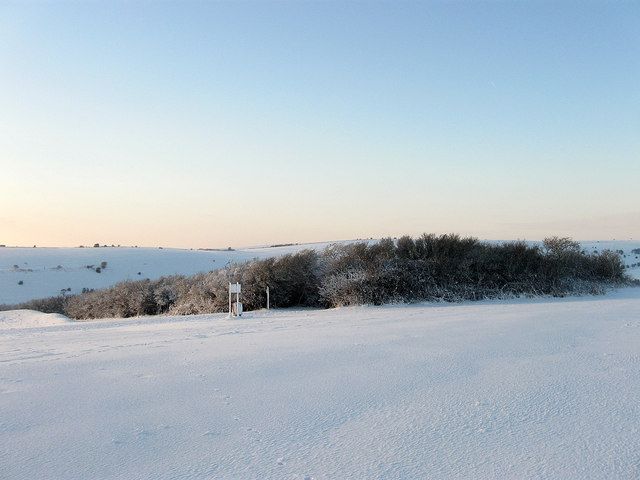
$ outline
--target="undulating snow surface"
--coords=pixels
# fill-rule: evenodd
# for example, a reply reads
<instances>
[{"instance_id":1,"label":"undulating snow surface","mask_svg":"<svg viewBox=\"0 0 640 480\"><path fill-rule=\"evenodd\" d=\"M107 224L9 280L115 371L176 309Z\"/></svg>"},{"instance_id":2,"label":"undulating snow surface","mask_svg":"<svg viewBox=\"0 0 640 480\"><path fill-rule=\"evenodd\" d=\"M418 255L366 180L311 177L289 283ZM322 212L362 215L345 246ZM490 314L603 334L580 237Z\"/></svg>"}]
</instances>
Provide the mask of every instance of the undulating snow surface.
<instances>
[{"instance_id":1,"label":"undulating snow surface","mask_svg":"<svg viewBox=\"0 0 640 480\"><path fill-rule=\"evenodd\" d=\"M257 312L232 321L220 315L109 320L0 331L0 477L4 479L385 479L527 479L531 478L582 479L638 478L640 469L640 288L631 288L598 297L441 305L366 307L319 311L309 310Z\"/></svg>"},{"instance_id":2,"label":"undulating snow surface","mask_svg":"<svg viewBox=\"0 0 640 480\"><path fill-rule=\"evenodd\" d=\"M0 330L11 329L33 328L64 324L71 321L63 315L57 314L49 314L31 310L13 310L11 311L0 311Z\"/></svg>"},{"instance_id":3,"label":"undulating snow surface","mask_svg":"<svg viewBox=\"0 0 640 480\"><path fill-rule=\"evenodd\" d=\"M331 243L313 243L271 248L257 248L227 251L201 251L174 249L130 248L0 248L0 304L12 304L60 294L61 290L70 288L72 294L81 292L83 288L103 288L123 280L156 279L164 275L181 274L187 275L214 270L223 267L230 262L241 262L256 258L265 258L294 252L307 248L321 250ZM624 251L624 263L631 267L628 271L631 276L640 279L640 255L631 253L632 249L640 248L640 242L635 241L582 242L583 248L589 252L596 252L607 249ZM108 266L97 274L95 270L104 260Z\"/></svg>"}]
</instances>

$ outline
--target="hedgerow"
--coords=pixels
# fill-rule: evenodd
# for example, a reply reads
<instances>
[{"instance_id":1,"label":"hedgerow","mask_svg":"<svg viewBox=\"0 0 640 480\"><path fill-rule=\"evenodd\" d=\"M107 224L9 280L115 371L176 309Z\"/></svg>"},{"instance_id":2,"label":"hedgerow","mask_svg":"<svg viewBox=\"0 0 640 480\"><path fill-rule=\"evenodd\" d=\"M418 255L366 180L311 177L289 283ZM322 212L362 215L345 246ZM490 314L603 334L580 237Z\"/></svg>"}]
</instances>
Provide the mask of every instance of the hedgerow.
<instances>
[{"instance_id":1,"label":"hedgerow","mask_svg":"<svg viewBox=\"0 0 640 480\"><path fill-rule=\"evenodd\" d=\"M586 253L571 239L554 237L546 239L540 247L520 241L492 244L469 237L425 234L417 238L405 236L395 240L389 238L378 241L333 245L320 252L306 250L278 257L231 265L219 270L187 277L178 275L152 280L126 281L105 289L29 302L15 307L58 312L77 319L82 319L164 314L200 314L226 311L228 303L228 282L242 283L242 300L246 310L263 308L266 303L266 286L270 289L271 307L282 308L298 306L313 307L330 307L397 302L478 300L501 297L580 294L599 294L609 286L628 283L620 256L616 252Z\"/></svg>"}]
</instances>

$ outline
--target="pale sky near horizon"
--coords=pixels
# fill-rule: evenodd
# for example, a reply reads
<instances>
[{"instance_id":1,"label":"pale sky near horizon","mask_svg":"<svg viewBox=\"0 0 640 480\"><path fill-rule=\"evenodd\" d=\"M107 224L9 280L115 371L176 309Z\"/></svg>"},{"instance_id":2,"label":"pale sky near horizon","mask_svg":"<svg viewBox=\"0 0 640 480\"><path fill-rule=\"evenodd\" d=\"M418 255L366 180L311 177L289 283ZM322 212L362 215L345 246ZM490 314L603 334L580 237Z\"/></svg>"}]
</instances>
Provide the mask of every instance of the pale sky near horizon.
<instances>
[{"instance_id":1,"label":"pale sky near horizon","mask_svg":"<svg viewBox=\"0 0 640 480\"><path fill-rule=\"evenodd\" d=\"M538 239L554 234L583 239L640 239L640 2L109 2L0 2L0 244L66 246L99 243L155 246L218 247L453 232L495 239Z\"/></svg>"}]
</instances>

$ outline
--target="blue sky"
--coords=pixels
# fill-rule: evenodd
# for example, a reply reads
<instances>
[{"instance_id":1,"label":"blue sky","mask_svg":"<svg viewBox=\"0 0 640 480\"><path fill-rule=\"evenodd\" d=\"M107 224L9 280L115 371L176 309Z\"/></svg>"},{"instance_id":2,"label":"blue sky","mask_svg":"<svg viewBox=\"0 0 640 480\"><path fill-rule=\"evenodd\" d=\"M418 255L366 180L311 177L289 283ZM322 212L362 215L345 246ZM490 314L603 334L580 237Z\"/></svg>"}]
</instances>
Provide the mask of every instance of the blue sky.
<instances>
[{"instance_id":1,"label":"blue sky","mask_svg":"<svg viewBox=\"0 0 640 480\"><path fill-rule=\"evenodd\" d=\"M554 233L583 239L640 238L640 4L636 2L254 2L108 2L0 3L0 173L5 180L0 191L0 243L70 245L93 242L196 247L291 242L449 231L489 238L540 238Z\"/></svg>"}]
</instances>

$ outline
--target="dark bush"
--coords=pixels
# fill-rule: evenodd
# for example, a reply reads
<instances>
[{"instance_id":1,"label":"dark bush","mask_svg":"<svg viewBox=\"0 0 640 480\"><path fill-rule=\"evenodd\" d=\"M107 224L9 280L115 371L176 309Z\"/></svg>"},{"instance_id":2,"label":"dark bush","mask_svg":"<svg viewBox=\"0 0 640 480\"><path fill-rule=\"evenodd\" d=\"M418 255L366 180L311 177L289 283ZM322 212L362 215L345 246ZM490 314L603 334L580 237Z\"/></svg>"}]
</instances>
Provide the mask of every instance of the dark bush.
<instances>
[{"instance_id":1,"label":"dark bush","mask_svg":"<svg viewBox=\"0 0 640 480\"><path fill-rule=\"evenodd\" d=\"M54 313L67 314L65 307L66 298L61 295L40 299L36 299L16 305L0 305L0 310L25 309L34 310L46 313Z\"/></svg>"},{"instance_id":2,"label":"dark bush","mask_svg":"<svg viewBox=\"0 0 640 480\"><path fill-rule=\"evenodd\" d=\"M149 280L132 282L121 282L109 288L67 297L65 304L65 311L70 317L80 319L115 317L127 317L158 313Z\"/></svg>"}]
</instances>

